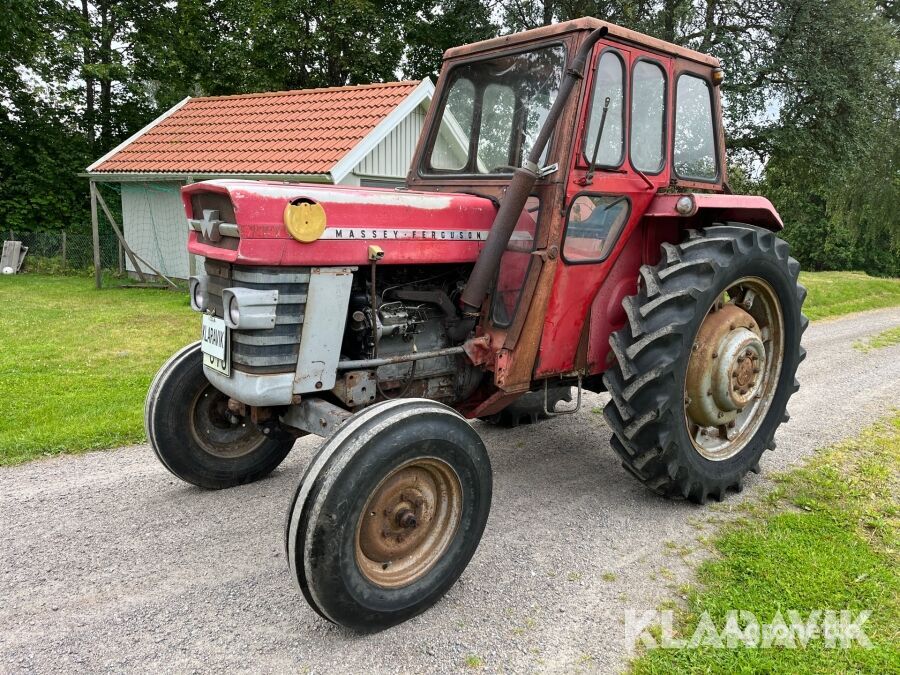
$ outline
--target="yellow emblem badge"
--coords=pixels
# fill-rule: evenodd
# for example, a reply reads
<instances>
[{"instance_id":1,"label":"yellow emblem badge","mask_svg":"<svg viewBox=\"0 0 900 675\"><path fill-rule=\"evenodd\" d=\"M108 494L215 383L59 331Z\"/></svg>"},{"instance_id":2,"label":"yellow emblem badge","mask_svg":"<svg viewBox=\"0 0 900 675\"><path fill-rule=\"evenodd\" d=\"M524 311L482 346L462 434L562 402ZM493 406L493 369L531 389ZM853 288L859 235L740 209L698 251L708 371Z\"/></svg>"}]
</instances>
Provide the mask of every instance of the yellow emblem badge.
<instances>
[{"instance_id":1,"label":"yellow emblem badge","mask_svg":"<svg viewBox=\"0 0 900 675\"><path fill-rule=\"evenodd\" d=\"M284 222L287 230L292 237L301 242L306 243L314 242L324 233L326 226L326 215L324 209L320 204L310 201L299 201L301 202L288 204L284 212Z\"/></svg>"}]
</instances>

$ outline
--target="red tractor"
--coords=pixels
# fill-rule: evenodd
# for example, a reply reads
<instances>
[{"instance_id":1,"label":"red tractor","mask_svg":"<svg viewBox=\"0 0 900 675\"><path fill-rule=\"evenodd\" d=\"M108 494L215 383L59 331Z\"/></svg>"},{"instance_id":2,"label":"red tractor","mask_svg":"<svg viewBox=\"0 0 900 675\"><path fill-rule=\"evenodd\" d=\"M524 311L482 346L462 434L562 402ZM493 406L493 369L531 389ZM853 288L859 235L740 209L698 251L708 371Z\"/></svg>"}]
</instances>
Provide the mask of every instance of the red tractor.
<instances>
[{"instance_id":1,"label":"red tractor","mask_svg":"<svg viewBox=\"0 0 900 675\"><path fill-rule=\"evenodd\" d=\"M798 383L805 290L797 283L799 266L777 234L783 223L766 198L732 195L726 179L719 85L723 76L717 59L593 19L581 19L449 50L405 188L393 190L229 180L202 182L183 188L192 253L205 257L205 273L191 279L191 306L202 314L202 339L174 355L155 377L146 404L147 433L158 458L176 477L213 490L257 481L277 467L300 434L317 434L325 439L296 490L285 529L290 570L311 607L331 622L369 631L401 622L431 606L459 577L477 548L488 517L492 488L491 462L469 418L511 424L575 412L584 389L611 395L605 410L614 449L629 472L658 494L701 502L735 491L769 447Z\"/></svg>"}]
</instances>

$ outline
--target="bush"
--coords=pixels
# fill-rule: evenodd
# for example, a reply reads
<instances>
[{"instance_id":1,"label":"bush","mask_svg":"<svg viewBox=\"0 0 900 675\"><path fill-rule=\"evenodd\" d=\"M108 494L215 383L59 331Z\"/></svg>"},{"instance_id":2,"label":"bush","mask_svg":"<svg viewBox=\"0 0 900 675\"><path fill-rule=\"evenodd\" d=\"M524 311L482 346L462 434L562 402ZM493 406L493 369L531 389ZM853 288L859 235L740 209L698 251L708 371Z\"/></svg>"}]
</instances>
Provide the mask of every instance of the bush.
<instances>
[{"instance_id":1,"label":"bush","mask_svg":"<svg viewBox=\"0 0 900 675\"><path fill-rule=\"evenodd\" d=\"M792 255L799 260L803 269L810 271L863 271L874 276L900 276L900 251L891 247L889 243L862 231L856 232L836 224L826 221L818 223L798 222L788 224L781 236L790 243Z\"/></svg>"},{"instance_id":2,"label":"bush","mask_svg":"<svg viewBox=\"0 0 900 675\"><path fill-rule=\"evenodd\" d=\"M50 256L32 255L30 254L26 256L22 269L23 272L39 274L58 275L89 276L93 274L93 268L80 266L74 267L70 265L63 266L61 257L57 256Z\"/></svg>"}]
</instances>

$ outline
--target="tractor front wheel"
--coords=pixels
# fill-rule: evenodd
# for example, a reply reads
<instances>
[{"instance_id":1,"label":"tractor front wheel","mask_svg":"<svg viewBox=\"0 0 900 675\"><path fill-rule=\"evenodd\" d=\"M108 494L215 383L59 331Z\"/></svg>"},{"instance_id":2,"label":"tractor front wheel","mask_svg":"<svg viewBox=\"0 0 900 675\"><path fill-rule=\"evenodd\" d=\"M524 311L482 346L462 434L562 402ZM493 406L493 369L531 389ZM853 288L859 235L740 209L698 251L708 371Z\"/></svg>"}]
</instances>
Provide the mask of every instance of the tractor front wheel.
<instances>
[{"instance_id":1,"label":"tractor front wheel","mask_svg":"<svg viewBox=\"0 0 900 675\"><path fill-rule=\"evenodd\" d=\"M624 301L628 324L609 338L616 362L603 378L611 397L604 414L614 433L612 445L628 470L655 492L703 503L711 496L720 501L728 489L741 490L746 472L756 470L762 452L775 447L774 432L788 418L786 408L789 397L799 388L794 374L805 355L800 338L809 322L800 310L807 291L798 284L799 264L789 256L788 244L768 231L747 225L732 223L689 232L686 240L678 245L664 244L661 263L641 268L638 294Z\"/></svg>"},{"instance_id":2,"label":"tractor front wheel","mask_svg":"<svg viewBox=\"0 0 900 675\"><path fill-rule=\"evenodd\" d=\"M448 406L422 399L400 399L375 404L353 415L320 449L301 480L288 514L286 537L287 558L292 574L311 607L327 620L356 630L369 631L383 629L409 619L433 605L460 577L480 542L490 508L492 484L490 463L483 443L468 423Z\"/></svg>"},{"instance_id":3,"label":"tractor front wheel","mask_svg":"<svg viewBox=\"0 0 900 675\"><path fill-rule=\"evenodd\" d=\"M253 482L267 475L279 465L291 450L296 438L276 426L264 430L253 424L248 416L238 416L228 409L228 397L213 387L204 375L199 341L178 351L160 369L151 385L145 404L145 427L150 444L161 463L173 474L186 482L206 489L221 489Z\"/></svg>"}]
</instances>

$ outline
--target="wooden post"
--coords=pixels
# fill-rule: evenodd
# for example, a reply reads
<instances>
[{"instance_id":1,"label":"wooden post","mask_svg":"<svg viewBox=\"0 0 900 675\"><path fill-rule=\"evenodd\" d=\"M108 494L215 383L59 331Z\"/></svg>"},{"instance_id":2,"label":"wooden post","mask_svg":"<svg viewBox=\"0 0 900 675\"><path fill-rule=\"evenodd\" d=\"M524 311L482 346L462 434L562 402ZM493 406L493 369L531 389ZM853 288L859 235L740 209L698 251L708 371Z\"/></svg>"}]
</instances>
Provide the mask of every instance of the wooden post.
<instances>
[{"instance_id":1,"label":"wooden post","mask_svg":"<svg viewBox=\"0 0 900 675\"><path fill-rule=\"evenodd\" d=\"M142 282L146 283L146 277L138 261L142 263L150 270L165 281L174 289L178 288L176 284L159 270L155 268L143 258L133 251L125 240L124 236L111 212L107 206L102 196L98 190L96 194L100 206L106 216L118 239L120 244L134 267Z\"/></svg>"},{"instance_id":2,"label":"wooden post","mask_svg":"<svg viewBox=\"0 0 900 675\"><path fill-rule=\"evenodd\" d=\"M93 247L93 252L95 276L95 285L98 290L102 287L102 274L100 254L99 227L97 205L97 196L96 187L94 181L89 181L90 191L92 229Z\"/></svg>"},{"instance_id":3,"label":"wooden post","mask_svg":"<svg viewBox=\"0 0 900 675\"><path fill-rule=\"evenodd\" d=\"M147 279L143 271L136 258L134 253L125 241L122 233L118 226L116 221L111 212L108 208L103 198L95 188L94 194L101 208L106 216L126 254L131 262L141 281L146 283Z\"/></svg>"},{"instance_id":4,"label":"wooden post","mask_svg":"<svg viewBox=\"0 0 900 675\"><path fill-rule=\"evenodd\" d=\"M67 247L66 232L64 229L61 234L61 266L62 270L66 270L67 264Z\"/></svg>"},{"instance_id":5,"label":"wooden post","mask_svg":"<svg viewBox=\"0 0 900 675\"><path fill-rule=\"evenodd\" d=\"M121 243L119 240L118 245L118 271L120 276L124 275L125 268L124 257L124 251Z\"/></svg>"}]
</instances>

